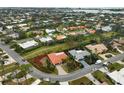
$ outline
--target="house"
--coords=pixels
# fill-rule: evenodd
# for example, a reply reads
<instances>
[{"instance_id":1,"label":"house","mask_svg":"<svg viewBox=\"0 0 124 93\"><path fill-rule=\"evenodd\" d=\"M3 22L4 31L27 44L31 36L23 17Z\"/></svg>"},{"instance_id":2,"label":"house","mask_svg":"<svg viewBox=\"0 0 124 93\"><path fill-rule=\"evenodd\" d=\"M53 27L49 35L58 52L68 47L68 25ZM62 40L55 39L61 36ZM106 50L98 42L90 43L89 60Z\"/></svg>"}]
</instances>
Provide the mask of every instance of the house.
<instances>
[{"instance_id":1,"label":"house","mask_svg":"<svg viewBox=\"0 0 124 93\"><path fill-rule=\"evenodd\" d=\"M124 44L124 40L122 39L115 39L113 40L112 40L111 45L114 49L115 48L120 46L123 46Z\"/></svg>"},{"instance_id":2,"label":"house","mask_svg":"<svg viewBox=\"0 0 124 93\"><path fill-rule=\"evenodd\" d=\"M17 33L11 33L13 34L9 34L8 36L14 38L14 39L19 38L19 34Z\"/></svg>"},{"instance_id":3,"label":"house","mask_svg":"<svg viewBox=\"0 0 124 93\"><path fill-rule=\"evenodd\" d=\"M92 44L85 46L86 48L92 51L92 53L100 54L107 51L109 49L103 44L91 45Z\"/></svg>"},{"instance_id":4,"label":"house","mask_svg":"<svg viewBox=\"0 0 124 93\"><path fill-rule=\"evenodd\" d=\"M47 55L49 59L52 63L53 64L55 65L60 64L64 61L63 60L67 58L68 57L64 52L60 52L58 53L51 53Z\"/></svg>"},{"instance_id":5,"label":"house","mask_svg":"<svg viewBox=\"0 0 124 93\"><path fill-rule=\"evenodd\" d=\"M89 56L90 54L88 51L84 50L85 51L81 50L77 50L73 49L74 50L70 50L69 52L76 60L77 61L84 59L85 56Z\"/></svg>"},{"instance_id":6,"label":"house","mask_svg":"<svg viewBox=\"0 0 124 93\"><path fill-rule=\"evenodd\" d=\"M18 43L20 44L18 45L24 49L29 49L38 45L38 43L36 41L32 40L28 41L22 43Z\"/></svg>"},{"instance_id":7,"label":"house","mask_svg":"<svg viewBox=\"0 0 124 93\"><path fill-rule=\"evenodd\" d=\"M96 30L88 30L87 32L91 34L95 34L96 32Z\"/></svg>"},{"instance_id":8,"label":"house","mask_svg":"<svg viewBox=\"0 0 124 93\"><path fill-rule=\"evenodd\" d=\"M52 33L56 31L55 29L47 29L44 31L48 34Z\"/></svg>"},{"instance_id":9,"label":"house","mask_svg":"<svg viewBox=\"0 0 124 93\"><path fill-rule=\"evenodd\" d=\"M45 37L39 38L40 41L45 43L46 42L50 42L54 40L52 38L48 36L49 37Z\"/></svg>"},{"instance_id":10,"label":"house","mask_svg":"<svg viewBox=\"0 0 124 93\"><path fill-rule=\"evenodd\" d=\"M104 26L103 28L102 26L102 30L106 32L108 32L112 30L112 27L108 26Z\"/></svg>"},{"instance_id":11,"label":"house","mask_svg":"<svg viewBox=\"0 0 124 93\"><path fill-rule=\"evenodd\" d=\"M83 29L87 27L85 26L73 26L71 27L67 27L67 30L72 30Z\"/></svg>"},{"instance_id":12,"label":"house","mask_svg":"<svg viewBox=\"0 0 124 93\"><path fill-rule=\"evenodd\" d=\"M0 32L2 32L3 31L3 27L0 27Z\"/></svg>"},{"instance_id":13,"label":"house","mask_svg":"<svg viewBox=\"0 0 124 93\"><path fill-rule=\"evenodd\" d=\"M119 71L114 71L111 73L106 74L111 78L117 83L124 85L124 68L123 68Z\"/></svg>"},{"instance_id":14,"label":"house","mask_svg":"<svg viewBox=\"0 0 124 93\"><path fill-rule=\"evenodd\" d=\"M66 38L66 36L64 35L58 35L57 37L56 35L56 40L62 40Z\"/></svg>"}]
</instances>

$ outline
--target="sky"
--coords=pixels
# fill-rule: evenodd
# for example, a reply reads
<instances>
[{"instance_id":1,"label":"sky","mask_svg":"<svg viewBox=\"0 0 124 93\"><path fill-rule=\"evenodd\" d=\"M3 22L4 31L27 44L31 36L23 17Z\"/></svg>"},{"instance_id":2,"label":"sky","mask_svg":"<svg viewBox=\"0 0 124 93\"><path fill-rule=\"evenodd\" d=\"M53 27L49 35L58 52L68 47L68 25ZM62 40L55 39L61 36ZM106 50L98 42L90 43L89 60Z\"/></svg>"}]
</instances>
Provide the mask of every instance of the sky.
<instances>
[{"instance_id":1,"label":"sky","mask_svg":"<svg viewBox=\"0 0 124 93\"><path fill-rule=\"evenodd\" d=\"M124 0L0 0L0 7L124 7Z\"/></svg>"}]
</instances>

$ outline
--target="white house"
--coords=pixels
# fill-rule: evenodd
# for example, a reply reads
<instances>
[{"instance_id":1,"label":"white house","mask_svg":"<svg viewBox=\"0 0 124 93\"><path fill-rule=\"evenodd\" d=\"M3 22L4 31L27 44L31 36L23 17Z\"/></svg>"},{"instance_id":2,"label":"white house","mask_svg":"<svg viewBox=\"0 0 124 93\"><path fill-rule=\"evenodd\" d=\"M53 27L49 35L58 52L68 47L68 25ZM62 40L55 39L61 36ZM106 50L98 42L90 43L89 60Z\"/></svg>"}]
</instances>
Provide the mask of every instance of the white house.
<instances>
[{"instance_id":1,"label":"white house","mask_svg":"<svg viewBox=\"0 0 124 93\"><path fill-rule=\"evenodd\" d=\"M23 43L19 43L19 46L23 48L23 49L27 49L37 46L38 44L36 41L32 40L28 41L27 41Z\"/></svg>"},{"instance_id":2,"label":"white house","mask_svg":"<svg viewBox=\"0 0 124 93\"><path fill-rule=\"evenodd\" d=\"M70 50L69 52L77 61L82 60L83 60L85 56L89 56L90 54L88 51L84 50L85 51L81 50Z\"/></svg>"},{"instance_id":3,"label":"white house","mask_svg":"<svg viewBox=\"0 0 124 93\"><path fill-rule=\"evenodd\" d=\"M40 41L45 43L46 42L50 42L54 40L50 37L43 37L38 39L40 40Z\"/></svg>"},{"instance_id":4,"label":"white house","mask_svg":"<svg viewBox=\"0 0 124 93\"><path fill-rule=\"evenodd\" d=\"M102 26L102 30L108 32L112 30L112 27L108 26L104 26L103 28Z\"/></svg>"},{"instance_id":5,"label":"white house","mask_svg":"<svg viewBox=\"0 0 124 93\"><path fill-rule=\"evenodd\" d=\"M55 29L47 29L45 30L47 34L48 34L52 33L56 31Z\"/></svg>"}]
</instances>

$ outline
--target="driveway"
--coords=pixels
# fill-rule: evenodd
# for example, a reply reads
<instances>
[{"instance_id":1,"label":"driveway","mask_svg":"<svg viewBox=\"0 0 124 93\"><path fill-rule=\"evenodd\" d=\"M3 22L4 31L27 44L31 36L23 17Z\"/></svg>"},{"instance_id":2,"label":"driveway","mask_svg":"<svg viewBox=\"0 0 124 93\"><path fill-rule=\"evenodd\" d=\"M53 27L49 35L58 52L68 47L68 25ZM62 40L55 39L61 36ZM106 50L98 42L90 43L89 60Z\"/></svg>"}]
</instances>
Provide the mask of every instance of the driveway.
<instances>
[{"instance_id":1,"label":"driveway","mask_svg":"<svg viewBox=\"0 0 124 93\"><path fill-rule=\"evenodd\" d=\"M84 68L90 67L89 63L88 65L84 60L80 60L82 61L78 61L84 66Z\"/></svg>"},{"instance_id":2,"label":"driveway","mask_svg":"<svg viewBox=\"0 0 124 93\"><path fill-rule=\"evenodd\" d=\"M62 65L56 65L57 71L58 69L58 74L60 75L64 75L68 74L68 73L64 71L64 69L60 66Z\"/></svg>"},{"instance_id":3,"label":"driveway","mask_svg":"<svg viewBox=\"0 0 124 93\"><path fill-rule=\"evenodd\" d=\"M95 84L97 85L101 85L101 84L97 79L92 76L92 74L86 74L88 75L84 75Z\"/></svg>"}]
</instances>

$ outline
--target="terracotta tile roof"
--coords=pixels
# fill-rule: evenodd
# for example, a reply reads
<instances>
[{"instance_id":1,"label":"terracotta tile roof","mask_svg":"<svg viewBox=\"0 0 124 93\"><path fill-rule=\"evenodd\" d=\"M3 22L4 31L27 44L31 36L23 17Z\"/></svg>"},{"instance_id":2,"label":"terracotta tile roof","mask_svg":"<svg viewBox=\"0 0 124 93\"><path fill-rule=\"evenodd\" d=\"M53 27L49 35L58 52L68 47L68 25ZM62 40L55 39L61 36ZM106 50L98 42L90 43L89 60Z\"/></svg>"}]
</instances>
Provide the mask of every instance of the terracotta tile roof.
<instances>
[{"instance_id":1,"label":"terracotta tile roof","mask_svg":"<svg viewBox=\"0 0 124 93\"><path fill-rule=\"evenodd\" d=\"M88 30L87 32L91 34L97 33L96 32L96 30Z\"/></svg>"},{"instance_id":2,"label":"terracotta tile roof","mask_svg":"<svg viewBox=\"0 0 124 93\"><path fill-rule=\"evenodd\" d=\"M102 53L108 50L106 46L103 44L99 44L95 45L87 45L86 48L87 48L93 52L94 53L98 53L96 54Z\"/></svg>"},{"instance_id":3,"label":"terracotta tile roof","mask_svg":"<svg viewBox=\"0 0 124 93\"><path fill-rule=\"evenodd\" d=\"M61 53L52 53L47 55L50 60L54 65L58 64L62 62L62 60L67 58L67 55L63 52L59 52Z\"/></svg>"},{"instance_id":4,"label":"terracotta tile roof","mask_svg":"<svg viewBox=\"0 0 124 93\"><path fill-rule=\"evenodd\" d=\"M67 37L63 35L59 35L55 38L58 40L62 40L66 38Z\"/></svg>"},{"instance_id":5,"label":"terracotta tile roof","mask_svg":"<svg viewBox=\"0 0 124 93\"><path fill-rule=\"evenodd\" d=\"M71 30L82 29L86 28L86 26L73 26L71 27L67 27L68 30Z\"/></svg>"}]
</instances>

